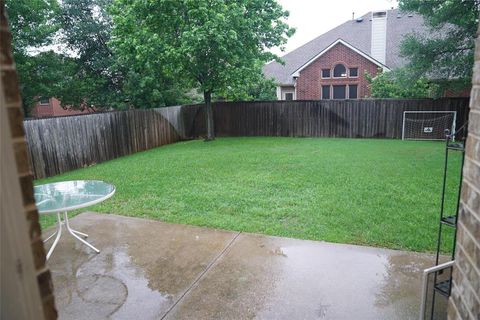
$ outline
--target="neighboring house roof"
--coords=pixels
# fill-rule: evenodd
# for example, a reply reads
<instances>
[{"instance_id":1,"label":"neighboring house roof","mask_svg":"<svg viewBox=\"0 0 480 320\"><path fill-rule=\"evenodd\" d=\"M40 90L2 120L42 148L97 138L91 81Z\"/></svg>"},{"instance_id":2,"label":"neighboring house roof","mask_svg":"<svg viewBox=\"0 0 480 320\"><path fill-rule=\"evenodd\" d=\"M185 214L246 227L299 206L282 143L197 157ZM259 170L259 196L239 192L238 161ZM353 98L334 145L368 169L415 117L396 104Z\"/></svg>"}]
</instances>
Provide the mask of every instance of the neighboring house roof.
<instances>
[{"instance_id":1,"label":"neighboring house roof","mask_svg":"<svg viewBox=\"0 0 480 320\"><path fill-rule=\"evenodd\" d=\"M283 65L275 61L266 64L263 69L264 73L267 78L273 78L278 84L287 85L294 85L293 74L300 68L334 43L339 39L367 55L371 55L371 36L372 26L371 19L372 11L360 17L362 21L358 23L359 18L354 20L350 20L323 34L280 58L286 63ZM387 10L386 60L385 65L390 69L394 69L402 66L406 64L406 60L400 56L400 44L402 39L406 34L414 32L421 33L425 33L428 31L421 15L402 12L398 9Z\"/></svg>"}]
</instances>

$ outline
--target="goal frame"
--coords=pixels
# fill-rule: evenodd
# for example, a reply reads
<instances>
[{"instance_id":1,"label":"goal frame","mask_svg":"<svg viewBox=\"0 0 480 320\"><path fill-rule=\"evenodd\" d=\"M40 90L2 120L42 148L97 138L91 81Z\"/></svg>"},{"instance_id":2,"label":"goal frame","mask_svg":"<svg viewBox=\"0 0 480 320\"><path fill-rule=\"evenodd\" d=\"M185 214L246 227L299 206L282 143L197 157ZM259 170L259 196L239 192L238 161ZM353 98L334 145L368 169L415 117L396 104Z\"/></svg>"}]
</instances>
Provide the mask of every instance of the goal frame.
<instances>
[{"instance_id":1,"label":"goal frame","mask_svg":"<svg viewBox=\"0 0 480 320\"><path fill-rule=\"evenodd\" d=\"M432 111L423 110L419 111L404 111L403 113L402 126L402 140L425 140L429 141L436 140L434 141L443 140L445 139L420 139L422 138L416 139L406 139L405 136L405 125L406 121L405 115L411 113L416 114L421 113L428 114L426 113L436 114L440 113L447 114L453 114L453 118L451 130L452 137L452 141L456 140L455 139L455 135L454 137L456 127L457 111L437 111L439 110Z\"/></svg>"}]
</instances>

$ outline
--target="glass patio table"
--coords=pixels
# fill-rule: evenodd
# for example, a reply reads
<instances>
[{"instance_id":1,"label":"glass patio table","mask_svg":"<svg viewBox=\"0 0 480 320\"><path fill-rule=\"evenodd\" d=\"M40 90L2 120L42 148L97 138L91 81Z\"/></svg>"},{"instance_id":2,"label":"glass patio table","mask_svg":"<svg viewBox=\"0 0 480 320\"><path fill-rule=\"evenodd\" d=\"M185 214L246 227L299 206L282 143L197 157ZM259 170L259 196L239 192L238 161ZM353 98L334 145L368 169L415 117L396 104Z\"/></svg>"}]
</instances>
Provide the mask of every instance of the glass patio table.
<instances>
[{"instance_id":1,"label":"glass patio table","mask_svg":"<svg viewBox=\"0 0 480 320\"><path fill-rule=\"evenodd\" d=\"M34 187L34 194L37 208L40 214L57 214L57 228L55 232L44 240L44 244L56 235L54 242L48 252L46 258L49 259L58 243L62 233L62 226L65 225L67 231L75 238L99 254L100 251L81 237L87 238L88 234L72 229L69 224L68 212L77 209L88 207L101 202L111 197L115 192L115 186L102 181L92 180L78 180L76 181L69 181L52 183L40 185ZM63 213L63 221L60 213Z\"/></svg>"}]
</instances>

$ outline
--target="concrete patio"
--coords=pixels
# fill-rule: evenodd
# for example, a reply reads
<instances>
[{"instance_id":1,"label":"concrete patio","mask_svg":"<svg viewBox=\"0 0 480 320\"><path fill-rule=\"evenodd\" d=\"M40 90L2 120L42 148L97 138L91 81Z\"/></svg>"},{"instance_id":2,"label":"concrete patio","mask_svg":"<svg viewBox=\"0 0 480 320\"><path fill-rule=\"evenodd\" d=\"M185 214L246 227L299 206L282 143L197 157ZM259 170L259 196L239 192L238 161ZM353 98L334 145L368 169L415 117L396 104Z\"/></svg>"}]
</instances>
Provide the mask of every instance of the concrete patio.
<instances>
[{"instance_id":1,"label":"concrete patio","mask_svg":"<svg viewBox=\"0 0 480 320\"><path fill-rule=\"evenodd\" d=\"M274 237L165 223L143 219L92 213L82 213L71 220L72 228L89 233L89 241L102 250L97 254L71 237L64 235L48 263L51 270L60 319L327 319L418 319L420 299L421 271L432 265L432 257L428 255L367 247ZM54 229L50 228L43 233L48 236Z\"/></svg>"}]
</instances>

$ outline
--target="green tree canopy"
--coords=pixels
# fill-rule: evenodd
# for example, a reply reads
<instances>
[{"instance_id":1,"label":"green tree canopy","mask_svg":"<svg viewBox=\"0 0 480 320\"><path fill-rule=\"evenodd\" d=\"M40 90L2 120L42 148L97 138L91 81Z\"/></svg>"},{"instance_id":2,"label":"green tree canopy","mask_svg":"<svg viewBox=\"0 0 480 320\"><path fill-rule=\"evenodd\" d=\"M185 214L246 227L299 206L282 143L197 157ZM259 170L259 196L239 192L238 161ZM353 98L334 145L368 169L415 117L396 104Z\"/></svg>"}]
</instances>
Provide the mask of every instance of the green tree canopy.
<instances>
[{"instance_id":1,"label":"green tree canopy","mask_svg":"<svg viewBox=\"0 0 480 320\"><path fill-rule=\"evenodd\" d=\"M207 139L214 139L213 116L211 104L212 93L228 92L229 87L237 87L235 83L252 77L252 73L258 72L258 62L265 62L277 57L266 50L283 44L294 31L284 22L288 15L275 0L162 0L154 1L132 0L115 0L112 10L115 25L112 42L116 51L124 63L131 65L140 65L143 70L145 64L157 73L170 75L174 82L188 83L192 87L197 87L203 92L207 115Z\"/></svg>"},{"instance_id":2,"label":"green tree canopy","mask_svg":"<svg viewBox=\"0 0 480 320\"><path fill-rule=\"evenodd\" d=\"M14 56L19 74L25 114L29 114L31 107L42 97L56 97L60 99L62 106L72 108L82 108L94 106L98 109L137 107L154 107L191 101L183 92L191 90L189 86L181 89L172 79L159 72L150 72L151 68L136 69L114 54L109 44L111 37L113 23L108 9L113 0L7 0L7 6L14 43Z\"/></svg>"},{"instance_id":3,"label":"green tree canopy","mask_svg":"<svg viewBox=\"0 0 480 320\"><path fill-rule=\"evenodd\" d=\"M432 30L428 35L412 34L406 37L402 43L401 53L410 60L409 68L412 77L418 79L423 76L450 86L454 84L460 89L470 85L472 73L474 49L474 41L478 24L480 0L439 0L435 1L413 0L400 0L399 5L402 10L420 13L423 17L426 24ZM444 80L456 80L451 82Z\"/></svg>"},{"instance_id":4,"label":"green tree canopy","mask_svg":"<svg viewBox=\"0 0 480 320\"><path fill-rule=\"evenodd\" d=\"M43 97L58 97L63 104L75 108L83 108L87 106L109 107L122 101L119 87L121 83L118 76L110 67L113 63L112 55L106 45L111 29L111 21L105 10L109 0L64 0L60 2L56 0L8 0L7 9L9 14L14 47L14 56L19 74L24 108L26 115L37 100ZM56 52L51 49L52 45L56 46Z\"/></svg>"},{"instance_id":5,"label":"green tree canopy","mask_svg":"<svg viewBox=\"0 0 480 320\"><path fill-rule=\"evenodd\" d=\"M29 108L36 100L42 96L49 96L50 92L47 84L55 78L55 74L58 70L48 68L54 64L52 58L58 62L57 57L53 57L52 53L43 54L37 57L33 57L32 51L39 47L51 45L57 32L60 27L56 20L59 10L57 0L7 0L5 4L9 20L9 24L12 35L12 46L13 54L16 64L20 82L20 88L23 100L24 113L28 114Z\"/></svg>"},{"instance_id":6,"label":"green tree canopy","mask_svg":"<svg viewBox=\"0 0 480 320\"><path fill-rule=\"evenodd\" d=\"M256 67L248 75L249 78L235 79L229 84L227 88L216 92L216 95L230 101L250 101L255 100L259 101L272 100L276 100L276 82L272 79L266 79L263 74L262 69L263 63L258 62Z\"/></svg>"},{"instance_id":7,"label":"green tree canopy","mask_svg":"<svg viewBox=\"0 0 480 320\"><path fill-rule=\"evenodd\" d=\"M112 0L61 0L61 13L58 18L61 29L61 36L60 41L67 49L67 54L71 55L76 64L74 68L67 68L63 81L63 87L56 91L56 97L60 98L62 104L77 108L85 106L95 106L99 108L121 108L124 104L126 99L122 91L123 79L122 70L114 69L115 58L108 44L111 34L112 24L111 17L106 11Z\"/></svg>"},{"instance_id":8,"label":"green tree canopy","mask_svg":"<svg viewBox=\"0 0 480 320\"><path fill-rule=\"evenodd\" d=\"M369 83L371 96L375 98L422 98L435 97L439 95L439 86L436 84L430 81L425 77L421 77L412 80L410 71L404 68L400 68L393 71L381 73L375 77L373 77L366 73L366 78Z\"/></svg>"},{"instance_id":9,"label":"green tree canopy","mask_svg":"<svg viewBox=\"0 0 480 320\"><path fill-rule=\"evenodd\" d=\"M27 49L47 45L51 43L55 34L58 30L59 26L55 19L59 12L59 6L57 0L6 0L5 4L9 20L9 25L13 38L13 50L14 54L27 54Z\"/></svg>"}]
</instances>

